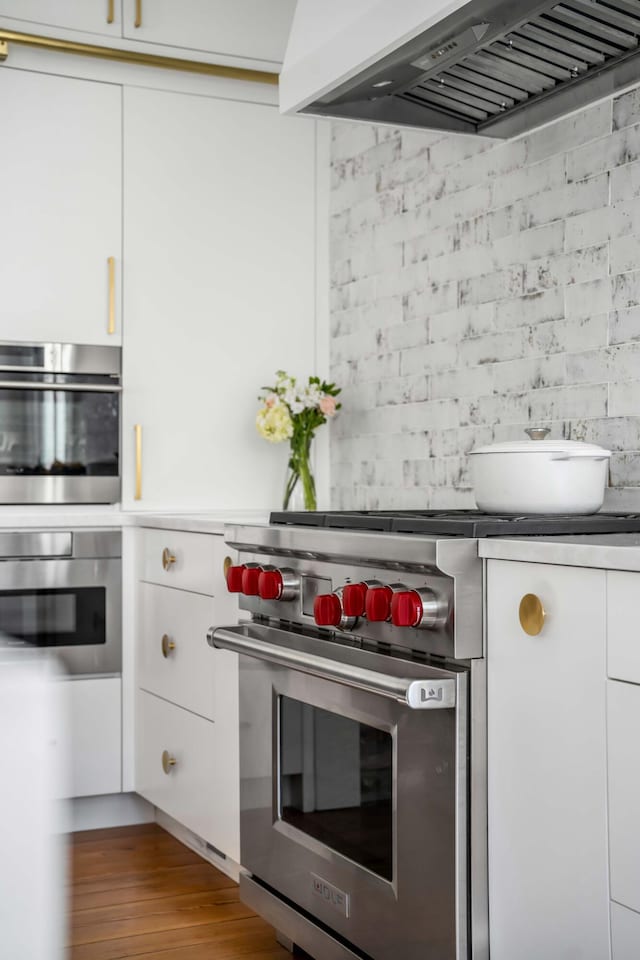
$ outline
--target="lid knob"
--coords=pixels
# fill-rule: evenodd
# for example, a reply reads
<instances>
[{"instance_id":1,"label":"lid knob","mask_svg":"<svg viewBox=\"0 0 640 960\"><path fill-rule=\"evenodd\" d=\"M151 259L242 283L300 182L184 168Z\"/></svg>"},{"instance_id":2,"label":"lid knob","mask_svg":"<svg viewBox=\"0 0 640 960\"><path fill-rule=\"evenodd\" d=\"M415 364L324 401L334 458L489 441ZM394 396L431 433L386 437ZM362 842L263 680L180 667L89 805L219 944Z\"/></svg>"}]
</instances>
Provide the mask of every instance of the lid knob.
<instances>
[{"instance_id":1,"label":"lid knob","mask_svg":"<svg viewBox=\"0 0 640 960\"><path fill-rule=\"evenodd\" d=\"M525 430L525 432L531 440L544 440L550 432L550 428L540 427L536 428L529 428Z\"/></svg>"}]
</instances>

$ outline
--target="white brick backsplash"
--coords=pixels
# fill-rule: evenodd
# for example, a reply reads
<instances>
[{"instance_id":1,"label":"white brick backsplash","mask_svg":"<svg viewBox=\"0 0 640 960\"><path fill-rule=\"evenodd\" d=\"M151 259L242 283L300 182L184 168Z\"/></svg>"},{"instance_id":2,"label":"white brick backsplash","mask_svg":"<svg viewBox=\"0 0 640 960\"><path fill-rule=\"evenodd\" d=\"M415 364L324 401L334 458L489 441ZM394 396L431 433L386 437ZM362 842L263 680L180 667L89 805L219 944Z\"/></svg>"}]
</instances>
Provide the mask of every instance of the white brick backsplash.
<instances>
[{"instance_id":1,"label":"white brick backsplash","mask_svg":"<svg viewBox=\"0 0 640 960\"><path fill-rule=\"evenodd\" d=\"M623 343L636 340L640 340L640 307L633 307L626 310L614 311L609 316L609 342L613 344L619 343Z\"/></svg>"},{"instance_id":2,"label":"white brick backsplash","mask_svg":"<svg viewBox=\"0 0 640 960\"><path fill-rule=\"evenodd\" d=\"M333 504L338 508L467 508L473 506L468 454L476 445L521 437L530 423L546 423L553 435L589 440L614 451L607 508L640 510L640 87L509 142L344 123L333 125L331 239L332 376L344 387L343 409L331 426Z\"/></svg>"}]
</instances>

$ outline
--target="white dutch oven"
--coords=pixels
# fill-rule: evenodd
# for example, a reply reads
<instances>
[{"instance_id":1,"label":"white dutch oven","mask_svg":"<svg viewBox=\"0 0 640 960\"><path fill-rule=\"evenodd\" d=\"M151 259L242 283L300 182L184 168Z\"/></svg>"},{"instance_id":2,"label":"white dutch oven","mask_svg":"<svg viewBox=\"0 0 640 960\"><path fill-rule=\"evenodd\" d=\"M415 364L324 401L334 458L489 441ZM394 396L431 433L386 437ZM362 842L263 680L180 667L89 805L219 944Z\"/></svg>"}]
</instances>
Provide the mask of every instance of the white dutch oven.
<instances>
[{"instance_id":1,"label":"white dutch oven","mask_svg":"<svg viewBox=\"0 0 640 960\"><path fill-rule=\"evenodd\" d=\"M481 447L471 452L472 477L476 504L480 510L490 513L523 514L588 514L597 512L603 504L610 452L596 445L575 441L561 440L557 441L545 440L548 429L532 429L525 432L532 438L527 441L505 442Z\"/></svg>"}]
</instances>

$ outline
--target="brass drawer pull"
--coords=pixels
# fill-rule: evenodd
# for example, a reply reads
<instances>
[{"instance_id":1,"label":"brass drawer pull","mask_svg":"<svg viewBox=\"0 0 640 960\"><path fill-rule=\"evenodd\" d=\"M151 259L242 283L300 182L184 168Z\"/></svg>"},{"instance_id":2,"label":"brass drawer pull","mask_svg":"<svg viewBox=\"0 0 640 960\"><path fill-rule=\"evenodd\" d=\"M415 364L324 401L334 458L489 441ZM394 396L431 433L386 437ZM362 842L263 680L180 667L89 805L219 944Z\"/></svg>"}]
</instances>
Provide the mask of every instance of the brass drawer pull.
<instances>
[{"instance_id":1,"label":"brass drawer pull","mask_svg":"<svg viewBox=\"0 0 640 960\"><path fill-rule=\"evenodd\" d=\"M115 0L108 0L107 5L107 24L113 24L115 17Z\"/></svg>"},{"instance_id":2,"label":"brass drawer pull","mask_svg":"<svg viewBox=\"0 0 640 960\"><path fill-rule=\"evenodd\" d=\"M233 564L232 558L226 555L223 562L223 572L225 580L229 569Z\"/></svg>"},{"instance_id":3,"label":"brass drawer pull","mask_svg":"<svg viewBox=\"0 0 640 960\"><path fill-rule=\"evenodd\" d=\"M174 650L176 645L174 641L170 640L169 636L167 634L163 634L161 641L161 648L162 654L165 659L169 657L170 653Z\"/></svg>"},{"instance_id":4,"label":"brass drawer pull","mask_svg":"<svg viewBox=\"0 0 640 960\"><path fill-rule=\"evenodd\" d=\"M138 501L142 499L142 424L134 424L135 451L135 469L134 492L134 500Z\"/></svg>"},{"instance_id":5,"label":"brass drawer pull","mask_svg":"<svg viewBox=\"0 0 640 960\"><path fill-rule=\"evenodd\" d=\"M176 765L177 761L167 750L164 750L162 754L162 768L165 774L168 775L171 773L172 768Z\"/></svg>"},{"instance_id":6,"label":"brass drawer pull","mask_svg":"<svg viewBox=\"0 0 640 960\"><path fill-rule=\"evenodd\" d=\"M134 27L137 28L141 27L142 23L142 0L136 0L135 5L135 12Z\"/></svg>"},{"instance_id":7,"label":"brass drawer pull","mask_svg":"<svg viewBox=\"0 0 640 960\"><path fill-rule=\"evenodd\" d=\"M169 571L176 562L177 558L168 548L164 548L162 554L162 566L165 571Z\"/></svg>"},{"instance_id":8,"label":"brass drawer pull","mask_svg":"<svg viewBox=\"0 0 640 960\"><path fill-rule=\"evenodd\" d=\"M531 636L536 636L540 634L544 626L546 617L546 612L540 598L534 594L526 594L521 600L519 608L519 618L521 626L525 633Z\"/></svg>"},{"instance_id":9,"label":"brass drawer pull","mask_svg":"<svg viewBox=\"0 0 640 960\"><path fill-rule=\"evenodd\" d=\"M108 270L108 320L107 333L112 336L115 332L115 258L111 256L107 258Z\"/></svg>"}]
</instances>

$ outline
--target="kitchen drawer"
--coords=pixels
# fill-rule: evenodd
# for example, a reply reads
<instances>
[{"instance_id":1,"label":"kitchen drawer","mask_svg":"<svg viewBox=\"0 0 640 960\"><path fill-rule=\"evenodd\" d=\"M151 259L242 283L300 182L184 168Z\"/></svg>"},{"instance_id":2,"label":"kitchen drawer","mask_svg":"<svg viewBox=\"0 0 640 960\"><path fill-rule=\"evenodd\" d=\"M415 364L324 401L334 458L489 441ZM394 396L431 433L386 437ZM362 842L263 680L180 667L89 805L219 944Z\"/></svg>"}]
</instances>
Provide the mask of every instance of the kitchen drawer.
<instances>
[{"instance_id":1,"label":"kitchen drawer","mask_svg":"<svg viewBox=\"0 0 640 960\"><path fill-rule=\"evenodd\" d=\"M237 683L237 656L228 652L211 649L206 640L206 632L216 621L215 613L217 601L210 597L183 591L172 590L142 582L139 586L140 610L137 651L137 685L211 720L216 719L216 710L219 706L216 694L220 684Z\"/></svg>"},{"instance_id":2,"label":"kitchen drawer","mask_svg":"<svg viewBox=\"0 0 640 960\"><path fill-rule=\"evenodd\" d=\"M142 796L234 860L239 862L239 787L237 714L232 720L234 726L211 722L144 691L138 691L136 725L136 789ZM163 751L176 761L174 765L163 768Z\"/></svg>"},{"instance_id":3,"label":"kitchen drawer","mask_svg":"<svg viewBox=\"0 0 640 960\"><path fill-rule=\"evenodd\" d=\"M608 675L613 678L640 684L640 633L636 626L638 595L640 591L640 573L630 572L608 571L607 576L607 643Z\"/></svg>"},{"instance_id":4,"label":"kitchen drawer","mask_svg":"<svg viewBox=\"0 0 640 960\"><path fill-rule=\"evenodd\" d=\"M640 955L640 914L626 908L612 901L611 906L611 932L612 960L637 960Z\"/></svg>"},{"instance_id":5,"label":"kitchen drawer","mask_svg":"<svg viewBox=\"0 0 640 960\"><path fill-rule=\"evenodd\" d=\"M613 900L640 912L640 831L638 827L638 799L640 795L640 752L637 745L637 732L640 727L640 686L610 680L607 685L608 786L611 895Z\"/></svg>"},{"instance_id":6,"label":"kitchen drawer","mask_svg":"<svg viewBox=\"0 0 640 960\"><path fill-rule=\"evenodd\" d=\"M221 535L146 529L142 533L143 580L211 596L226 592L223 571L224 558L229 553Z\"/></svg>"}]
</instances>

